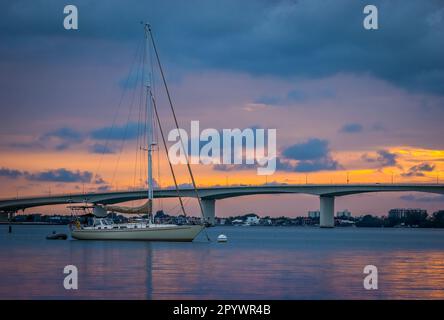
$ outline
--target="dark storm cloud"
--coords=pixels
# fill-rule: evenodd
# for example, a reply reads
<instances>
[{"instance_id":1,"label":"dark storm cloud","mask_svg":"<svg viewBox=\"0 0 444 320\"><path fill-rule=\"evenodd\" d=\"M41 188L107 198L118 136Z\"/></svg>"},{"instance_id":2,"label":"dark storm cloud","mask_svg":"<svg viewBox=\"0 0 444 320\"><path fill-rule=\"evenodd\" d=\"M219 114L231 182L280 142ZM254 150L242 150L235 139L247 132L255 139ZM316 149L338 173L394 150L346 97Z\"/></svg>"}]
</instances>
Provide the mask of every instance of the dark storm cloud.
<instances>
[{"instance_id":1,"label":"dark storm cloud","mask_svg":"<svg viewBox=\"0 0 444 320\"><path fill-rule=\"evenodd\" d=\"M24 175L24 172L23 172L19 170L4 168L0 168L0 177L15 179L20 177Z\"/></svg>"},{"instance_id":2,"label":"dark storm cloud","mask_svg":"<svg viewBox=\"0 0 444 320\"><path fill-rule=\"evenodd\" d=\"M304 142L292 145L284 149L282 153L283 156L288 159L299 160L316 160L323 157L327 156L329 152L328 145L328 141L316 138L311 138Z\"/></svg>"},{"instance_id":3,"label":"dark storm cloud","mask_svg":"<svg viewBox=\"0 0 444 320\"><path fill-rule=\"evenodd\" d=\"M305 161L300 161L294 165L287 160L281 160L280 158L276 158L276 171L293 172L309 172L328 171L337 170L341 168L337 161L334 160L329 157L320 158L320 159ZM222 164L218 165L214 165L212 169L219 171L225 171L227 172L239 170L246 170L253 169L257 168L257 165L242 164L240 165L229 165Z\"/></svg>"},{"instance_id":4,"label":"dark storm cloud","mask_svg":"<svg viewBox=\"0 0 444 320\"><path fill-rule=\"evenodd\" d=\"M377 156L371 156L367 154L363 154L362 158L365 162L374 164L379 168L397 166L397 155L386 150L378 150L377 152Z\"/></svg>"},{"instance_id":5,"label":"dark storm cloud","mask_svg":"<svg viewBox=\"0 0 444 320\"><path fill-rule=\"evenodd\" d=\"M200 137L193 138L188 136L188 151L190 155L194 156L198 156L205 145L212 142L212 137L205 141L200 140ZM226 142L230 144L231 162L234 162L234 158L235 154L242 153L244 156L244 151L246 150L246 146L247 138L242 135L241 145L243 149L239 150L235 147L235 141L234 137L230 135L231 140ZM224 129L217 129L220 139L219 143L216 142L215 148L210 150L209 156L213 156L213 151L219 153L222 158L225 151L224 146ZM259 134L259 129L264 130L264 142L268 141L268 130L256 125L254 125L247 128L238 128L242 133L246 130L251 129L253 139L256 143L257 139L257 135ZM198 146L197 150L198 154L193 154L192 143ZM236 130L233 127L232 131Z\"/></svg>"},{"instance_id":6,"label":"dark storm cloud","mask_svg":"<svg viewBox=\"0 0 444 320\"><path fill-rule=\"evenodd\" d=\"M306 141L289 146L282 151L282 157L277 163L277 169L282 171L299 172L309 172L326 171L337 170L341 168L338 162L331 157L329 146L329 142L326 140L315 138L311 138ZM297 160L298 162L294 165L287 160Z\"/></svg>"},{"instance_id":7,"label":"dark storm cloud","mask_svg":"<svg viewBox=\"0 0 444 320\"><path fill-rule=\"evenodd\" d=\"M285 77L322 77L338 73L370 74L408 89L444 94L444 38L442 32L444 25L444 5L442 1L434 0L421 1L377 0L371 2L379 8L379 30L367 31L362 27L364 1L348 0L326 1L322 0L242 1L235 0L217 1L198 0L157 2L153 1L124 1L111 0L104 2L76 1L79 11L79 30L73 32L65 31L62 27L64 4L56 0L24 1L14 0L3 4L0 22L0 33L4 39L0 46L5 49L2 58L6 55L19 59L24 56L40 59L62 59L60 53L97 55L102 51L97 51L101 40L118 43L122 47L141 36L139 21L148 20L152 23L161 52L169 62L184 68L205 68L245 72L256 75L273 75ZM33 46L43 39L48 46Z\"/></svg>"},{"instance_id":8,"label":"dark storm cloud","mask_svg":"<svg viewBox=\"0 0 444 320\"><path fill-rule=\"evenodd\" d=\"M431 172L435 169L435 165L433 164L426 163L422 163L411 167L407 172L401 174L402 176L407 177L421 177L425 175L424 172Z\"/></svg>"},{"instance_id":9,"label":"dark storm cloud","mask_svg":"<svg viewBox=\"0 0 444 320\"><path fill-rule=\"evenodd\" d=\"M58 151L62 151L67 149L74 145L84 142L86 138L99 141L130 140L137 138L141 129L137 123L133 122L129 122L126 124L98 128L86 134L82 134L78 131L72 128L66 127L57 129L40 135L35 141L28 143L16 143L10 144L11 147L16 148L25 148L54 149ZM88 148L89 152L94 153L101 153L108 154L115 153L115 150L109 144L95 143Z\"/></svg>"},{"instance_id":10,"label":"dark storm cloud","mask_svg":"<svg viewBox=\"0 0 444 320\"><path fill-rule=\"evenodd\" d=\"M363 131L363 127L361 124L355 123L344 124L340 129L339 132L344 133L359 133Z\"/></svg>"},{"instance_id":11,"label":"dark storm cloud","mask_svg":"<svg viewBox=\"0 0 444 320\"><path fill-rule=\"evenodd\" d=\"M137 138L140 129L138 124L134 122L129 122L120 126L115 126L105 127L94 130L90 133L91 138L97 140L125 140L125 139L129 140Z\"/></svg>"},{"instance_id":12,"label":"dark storm cloud","mask_svg":"<svg viewBox=\"0 0 444 320\"><path fill-rule=\"evenodd\" d=\"M62 168L59 169L44 171L27 175L27 179L33 181L57 182L82 182L87 183L91 181L93 174L88 171L72 171Z\"/></svg>"},{"instance_id":13,"label":"dark storm cloud","mask_svg":"<svg viewBox=\"0 0 444 320\"><path fill-rule=\"evenodd\" d=\"M301 161L296 164L293 171L298 172L307 172L328 171L335 170L339 169L339 165L337 161L334 160L329 157L325 157L320 159L308 161Z\"/></svg>"},{"instance_id":14,"label":"dark storm cloud","mask_svg":"<svg viewBox=\"0 0 444 320\"><path fill-rule=\"evenodd\" d=\"M67 149L74 144L82 143L83 139L83 135L75 129L64 127L47 133L39 137L39 141L41 145L47 145L53 143L55 144L54 148L59 151L62 151Z\"/></svg>"},{"instance_id":15,"label":"dark storm cloud","mask_svg":"<svg viewBox=\"0 0 444 320\"><path fill-rule=\"evenodd\" d=\"M297 172L311 172L337 170L341 167L338 162L332 159L328 145L328 141L315 138L311 138L306 141L292 145L284 149L281 156L276 158L276 171ZM256 169L259 165L255 164L243 164L235 165L219 164L213 166L213 170L231 172L229 171ZM296 163L291 163L295 160L299 161Z\"/></svg>"},{"instance_id":16,"label":"dark storm cloud","mask_svg":"<svg viewBox=\"0 0 444 320\"><path fill-rule=\"evenodd\" d=\"M337 170L341 168L338 162L331 158L329 146L329 142L326 140L315 138L311 138L306 141L289 146L282 151L282 156L284 159L278 163L277 168L283 171L304 172L309 172L326 171ZM285 160L298 160L298 162L294 165Z\"/></svg>"},{"instance_id":17,"label":"dark storm cloud","mask_svg":"<svg viewBox=\"0 0 444 320\"><path fill-rule=\"evenodd\" d=\"M292 172L304 172L302 173L325 171L331 171L338 170L342 168L340 164L335 160L331 158L332 157L328 155L318 159L298 161L296 164L293 164L288 161L284 160L279 160L278 158L277 165L277 170L281 171Z\"/></svg>"},{"instance_id":18,"label":"dark storm cloud","mask_svg":"<svg viewBox=\"0 0 444 320\"><path fill-rule=\"evenodd\" d=\"M32 173L15 169L4 168L0 168L0 177L4 177L8 178L15 179L23 177L30 181L53 182L63 182L67 183L76 182L102 184L106 182L99 176L93 177L93 173L89 171L84 171L76 170L74 171L63 168L56 169L37 172Z\"/></svg>"}]
</instances>

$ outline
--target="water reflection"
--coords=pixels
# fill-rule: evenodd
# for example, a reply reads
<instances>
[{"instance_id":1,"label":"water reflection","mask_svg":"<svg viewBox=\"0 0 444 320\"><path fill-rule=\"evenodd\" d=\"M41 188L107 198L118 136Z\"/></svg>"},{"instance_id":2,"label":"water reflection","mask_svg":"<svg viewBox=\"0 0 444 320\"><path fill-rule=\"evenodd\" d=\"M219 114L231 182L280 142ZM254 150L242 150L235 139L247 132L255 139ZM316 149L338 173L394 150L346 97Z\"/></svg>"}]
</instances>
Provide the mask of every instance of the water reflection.
<instances>
[{"instance_id":1,"label":"water reflection","mask_svg":"<svg viewBox=\"0 0 444 320\"><path fill-rule=\"evenodd\" d=\"M229 242L225 244L204 242L184 243L49 241L43 238L54 228L25 226L15 228L12 235L8 235L5 226L0 226L0 298L17 299L79 299L325 299L444 299L444 230L401 230L341 229L329 230L294 228L224 228L223 232L229 236ZM368 291L363 288L363 267L369 264L377 265L379 273L379 290ZM63 285L63 267L69 264L77 265L79 272L79 290L64 290ZM209 230L213 240L221 230L214 228Z\"/></svg>"}]
</instances>

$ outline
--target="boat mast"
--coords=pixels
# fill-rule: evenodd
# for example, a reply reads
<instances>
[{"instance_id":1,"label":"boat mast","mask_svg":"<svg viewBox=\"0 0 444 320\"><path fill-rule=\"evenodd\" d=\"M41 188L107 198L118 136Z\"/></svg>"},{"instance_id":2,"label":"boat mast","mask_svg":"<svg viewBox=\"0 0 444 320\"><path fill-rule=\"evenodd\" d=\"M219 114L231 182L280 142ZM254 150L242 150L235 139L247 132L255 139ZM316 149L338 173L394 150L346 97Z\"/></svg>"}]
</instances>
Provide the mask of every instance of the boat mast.
<instances>
[{"instance_id":1,"label":"boat mast","mask_svg":"<svg viewBox=\"0 0 444 320\"><path fill-rule=\"evenodd\" d=\"M147 119L147 140L148 164L147 168L148 172L148 182L147 180L148 188L148 201L152 203L154 198L153 191L153 185L152 158L152 154L154 150L156 143L154 140L154 117L152 105L152 94L151 90L150 81L151 73L148 73L149 77L146 83L146 97ZM148 30L145 25L145 53L146 51L146 47L148 43ZM152 223L152 212L150 212L149 219L150 223ZM144 56L144 62L146 62L146 58Z\"/></svg>"},{"instance_id":2,"label":"boat mast","mask_svg":"<svg viewBox=\"0 0 444 320\"><path fill-rule=\"evenodd\" d=\"M151 120L152 118L152 110L150 101L150 87L151 86L147 85L147 94L146 98L147 104L147 115L148 119L147 138L148 147L147 145L148 159L148 198L149 200L153 200L153 183L152 162L152 153L154 150L155 143L153 140L153 129L152 124L153 124Z\"/></svg>"}]
</instances>

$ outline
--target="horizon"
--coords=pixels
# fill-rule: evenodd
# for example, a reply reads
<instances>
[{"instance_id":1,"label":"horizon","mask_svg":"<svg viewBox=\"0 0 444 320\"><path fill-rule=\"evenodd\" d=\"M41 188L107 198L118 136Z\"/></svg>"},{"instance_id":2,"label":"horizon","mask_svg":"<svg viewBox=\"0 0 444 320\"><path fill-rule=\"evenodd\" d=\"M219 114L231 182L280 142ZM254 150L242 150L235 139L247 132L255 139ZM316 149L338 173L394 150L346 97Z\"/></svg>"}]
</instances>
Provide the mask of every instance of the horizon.
<instances>
[{"instance_id":1,"label":"horizon","mask_svg":"<svg viewBox=\"0 0 444 320\"><path fill-rule=\"evenodd\" d=\"M144 34L139 22L147 20L151 23L182 128L188 131L192 120L200 120L202 128L277 129L277 172L267 177L256 175L257 166L192 165L198 185L222 185L276 183L304 184L329 183L439 183L444 169L444 143L441 138L444 98L444 63L441 57L444 44L439 27L444 25L439 5L431 0L423 4L375 1L380 8L381 29L372 31L362 29L362 4L347 0L325 4L318 1L239 2L229 0L224 6L197 1L187 5L177 1L162 3L133 1L129 4L113 1L91 4L86 1L77 1L81 17L78 31L64 31L59 17L64 4L47 0L44 11L38 1L27 3L16 1L7 3L0 24L3 41L0 45L2 90L0 114L4 122L0 130L0 198L32 195L135 188L145 186L144 159L138 152L137 113L131 101L136 96L138 72L131 66ZM393 207L420 207L432 212L444 208L444 196L409 192L389 194L355 195L337 199L336 208L348 207L354 212L386 212ZM224 216L238 208L261 213L271 211L279 217L288 207L300 206L304 212L319 207L317 199L293 194L232 199L218 202L217 215ZM155 171L156 184L163 187L173 185L165 155L159 155ZM169 130L174 124L167 120L167 99L160 89L160 79L155 78L161 116ZM190 180L183 165L175 165L180 184L189 184ZM188 10L190 4L200 9L205 15ZM394 15L401 19L395 23L389 17ZM403 7L403 15L397 15L399 5ZM195 211L198 207L191 200L190 208ZM41 208L49 213L57 208Z\"/></svg>"}]
</instances>

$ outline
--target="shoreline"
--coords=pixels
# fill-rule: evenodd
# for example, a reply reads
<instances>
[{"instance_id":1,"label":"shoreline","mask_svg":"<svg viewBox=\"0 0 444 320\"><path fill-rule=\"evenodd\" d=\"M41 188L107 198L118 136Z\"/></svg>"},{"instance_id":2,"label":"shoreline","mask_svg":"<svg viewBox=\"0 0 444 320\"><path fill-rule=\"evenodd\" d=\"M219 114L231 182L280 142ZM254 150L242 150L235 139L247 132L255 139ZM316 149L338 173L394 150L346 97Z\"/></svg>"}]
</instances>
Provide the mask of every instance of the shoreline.
<instances>
[{"instance_id":1,"label":"shoreline","mask_svg":"<svg viewBox=\"0 0 444 320\"><path fill-rule=\"evenodd\" d=\"M54 225L59 226L64 225L68 225L68 223L58 223L40 222L6 222L2 221L1 223L0 221L0 225Z\"/></svg>"}]
</instances>

